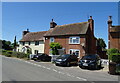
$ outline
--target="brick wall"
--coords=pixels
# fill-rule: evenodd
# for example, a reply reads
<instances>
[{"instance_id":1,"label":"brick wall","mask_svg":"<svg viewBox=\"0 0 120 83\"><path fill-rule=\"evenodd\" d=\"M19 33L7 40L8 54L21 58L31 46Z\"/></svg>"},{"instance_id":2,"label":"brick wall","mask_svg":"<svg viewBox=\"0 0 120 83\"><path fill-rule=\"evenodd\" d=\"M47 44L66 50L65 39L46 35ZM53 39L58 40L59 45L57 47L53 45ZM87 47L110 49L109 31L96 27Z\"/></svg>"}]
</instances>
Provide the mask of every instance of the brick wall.
<instances>
[{"instance_id":1,"label":"brick wall","mask_svg":"<svg viewBox=\"0 0 120 83\"><path fill-rule=\"evenodd\" d=\"M113 33L109 33L110 37L110 48L116 48L120 50L120 32L115 32Z\"/></svg>"},{"instance_id":2,"label":"brick wall","mask_svg":"<svg viewBox=\"0 0 120 83\"><path fill-rule=\"evenodd\" d=\"M60 43L60 44L64 49L65 47L65 53L68 54L69 54L69 50L72 49L79 49L80 51L80 55L78 56L84 56L84 51L85 51L81 45L79 44L69 44L69 37L72 37L70 36L64 36L60 37L61 36L58 37L54 37L54 42L56 42ZM46 39L45 42L45 53L48 54L49 54L50 45L49 47L50 41L50 37L46 37L48 38L44 38ZM83 37L81 38L80 39L80 43L85 43L85 38Z\"/></svg>"}]
</instances>

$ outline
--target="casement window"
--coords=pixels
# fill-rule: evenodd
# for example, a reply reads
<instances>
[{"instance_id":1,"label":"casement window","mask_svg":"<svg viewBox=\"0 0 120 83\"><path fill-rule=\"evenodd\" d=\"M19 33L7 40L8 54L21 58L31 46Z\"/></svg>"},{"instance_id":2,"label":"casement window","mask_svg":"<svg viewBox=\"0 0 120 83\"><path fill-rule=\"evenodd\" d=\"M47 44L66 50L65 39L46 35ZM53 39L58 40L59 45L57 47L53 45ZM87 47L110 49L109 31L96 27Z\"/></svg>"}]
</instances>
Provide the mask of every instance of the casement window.
<instances>
[{"instance_id":1,"label":"casement window","mask_svg":"<svg viewBox=\"0 0 120 83\"><path fill-rule=\"evenodd\" d=\"M54 42L54 37L51 37L50 39L50 43L53 42Z\"/></svg>"},{"instance_id":2,"label":"casement window","mask_svg":"<svg viewBox=\"0 0 120 83\"><path fill-rule=\"evenodd\" d=\"M25 42L22 42L23 47L25 44Z\"/></svg>"},{"instance_id":3,"label":"casement window","mask_svg":"<svg viewBox=\"0 0 120 83\"><path fill-rule=\"evenodd\" d=\"M29 41L28 44L29 45L32 43Z\"/></svg>"},{"instance_id":4,"label":"casement window","mask_svg":"<svg viewBox=\"0 0 120 83\"><path fill-rule=\"evenodd\" d=\"M80 44L80 37L69 37L69 44Z\"/></svg>"},{"instance_id":5,"label":"casement window","mask_svg":"<svg viewBox=\"0 0 120 83\"><path fill-rule=\"evenodd\" d=\"M39 45L39 41L35 41L35 45Z\"/></svg>"},{"instance_id":6,"label":"casement window","mask_svg":"<svg viewBox=\"0 0 120 83\"><path fill-rule=\"evenodd\" d=\"M80 54L80 50L78 49L70 49L69 52L69 54L75 54L77 56L81 55Z\"/></svg>"},{"instance_id":7,"label":"casement window","mask_svg":"<svg viewBox=\"0 0 120 83\"><path fill-rule=\"evenodd\" d=\"M38 50L34 50L34 54L38 54Z\"/></svg>"}]
</instances>

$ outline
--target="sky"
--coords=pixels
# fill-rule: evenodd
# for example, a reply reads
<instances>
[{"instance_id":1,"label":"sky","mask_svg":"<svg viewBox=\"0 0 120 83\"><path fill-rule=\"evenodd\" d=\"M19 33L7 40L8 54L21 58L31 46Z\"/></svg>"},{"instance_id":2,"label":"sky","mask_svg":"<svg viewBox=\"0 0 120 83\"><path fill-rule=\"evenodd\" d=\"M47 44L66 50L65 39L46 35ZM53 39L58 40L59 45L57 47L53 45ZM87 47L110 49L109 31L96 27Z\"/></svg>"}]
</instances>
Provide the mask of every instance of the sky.
<instances>
[{"instance_id":1,"label":"sky","mask_svg":"<svg viewBox=\"0 0 120 83\"><path fill-rule=\"evenodd\" d=\"M108 43L108 27L107 23L108 19L108 16L112 16L113 24L114 25L118 25L118 3L116 2L3 2L2 5L2 40L8 40L12 42L14 41L14 37L16 36L18 42L22 37L22 31L29 29L30 31L31 32L46 31L50 29L50 25L51 19L55 19L53 20L58 24L56 25L61 25L75 23L84 22L88 21L90 15L91 17L92 15L94 22L94 31L95 37L99 38L103 38L105 41L107 45Z\"/></svg>"}]
</instances>

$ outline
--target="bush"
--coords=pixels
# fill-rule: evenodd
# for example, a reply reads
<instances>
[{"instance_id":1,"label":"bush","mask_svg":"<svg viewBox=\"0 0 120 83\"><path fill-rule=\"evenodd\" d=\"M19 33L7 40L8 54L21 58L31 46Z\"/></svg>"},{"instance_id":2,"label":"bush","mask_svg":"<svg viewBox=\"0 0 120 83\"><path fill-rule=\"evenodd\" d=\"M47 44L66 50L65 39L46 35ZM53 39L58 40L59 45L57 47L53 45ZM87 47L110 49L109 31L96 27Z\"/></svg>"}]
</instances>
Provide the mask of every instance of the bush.
<instances>
[{"instance_id":1,"label":"bush","mask_svg":"<svg viewBox=\"0 0 120 83\"><path fill-rule=\"evenodd\" d=\"M13 52L12 55L13 57L22 58L28 58L28 54L27 54L20 52Z\"/></svg>"},{"instance_id":2,"label":"bush","mask_svg":"<svg viewBox=\"0 0 120 83\"><path fill-rule=\"evenodd\" d=\"M116 54L112 54L112 62L120 63L120 53L114 53Z\"/></svg>"},{"instance_id":3,"label":"bush","mask_svg":"<svg viewBox=\"0 0 120 83\"><path fill-rule=\"evenodd\" d=\"M6 50L2 50L2 55L5 55L7 51Z\"/></svg>"},{"instance_id":4,"label":"bush","mask_svg":"<svg viewBox=\"0 0 120 83\"><path fill-rule=\"evenodd\" d=\"M119 53L119 50L115 48L112 48L107 50L107 54L110 55L114 53Z\"/></svg>"},{"instance_id":5,"label":"bush","mask_svg":"<svg viewBox=\"0 0 120 83\"><path fill-rule=\"evenodd\" d=\"M58 54L58 49L61 49L62 47L58 42L54 43L56 42L52 42L51 44L50 42L50 47L52 50L52 54L54 55L58 55L59 53Z\"/></svg>"},{"instance_id":6,"label":"bush","mask_svg":"<svg viewBox=\"0 0 120 83\"><path fill-rule=\"evenodd\" d=\"M118 54L117 55L120 53L118 49L112 48L110 49L109 50L108 48L107 53L109 57L109 60L112 60L112 55L116 55L117 52Z\"/></svg>"},{"instance_id":7,"label":"bush","mask_svg":"<svg viewBox=\"0 0 120 83\"><path fill-rule=\"evenodd\" d=\"M5 54L5 56L9 57L13 57L12 56L13 51L7 51L3 54Z\"/></svg>"}]
</instances>

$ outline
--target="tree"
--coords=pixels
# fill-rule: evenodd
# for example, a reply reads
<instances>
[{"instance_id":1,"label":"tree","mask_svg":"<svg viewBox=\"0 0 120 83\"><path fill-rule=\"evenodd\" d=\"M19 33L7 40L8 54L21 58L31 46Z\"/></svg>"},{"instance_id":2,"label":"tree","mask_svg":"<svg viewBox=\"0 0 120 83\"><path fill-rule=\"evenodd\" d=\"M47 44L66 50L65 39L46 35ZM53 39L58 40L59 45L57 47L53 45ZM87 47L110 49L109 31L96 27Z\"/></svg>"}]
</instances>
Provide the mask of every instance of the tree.
<instances>
[{"instance_id":1,"label":"tree","mask_svg":"<svg viewBox=\"0 0 120 83\"><path fill-rule=\"evenodd\" d=\"M15 35L14 44L13 42L13 46L16 50L16 44L17 46L16 41L16 37Z\"/></svg>"},{"instance_id":2,"label":"tree","mask_svg":"<svg viewBox=\"0 0 120 83\"><path fill-rule=\"evenodd\" d=\"M12 50L11 42L10 41L2 40L2 49L8 50Z\"/></svg>"},{"instance_id":3,"label":"tree","mask_svg":"<svg viewBox=\"0 0 120 83\"><path fill-rule=\"evenodd\" d=\"M52 42L51 44L50 42L50 47L52 50L52 54L54 55L58 55L59 53L58 54L58 49L61 49L63 47L58 43L56 43Z\"/></svg>"},{"instance_id":4,"label":"tree","mask_svg":"<svg viewBox=\"0 0 120 83\"><path fill-rule=\"evenodd\" d=\"M98 38L97 41L97 46L101 49L105 49L106 47L105 41L101 38Z\"/></svg>"}]
</instances>

